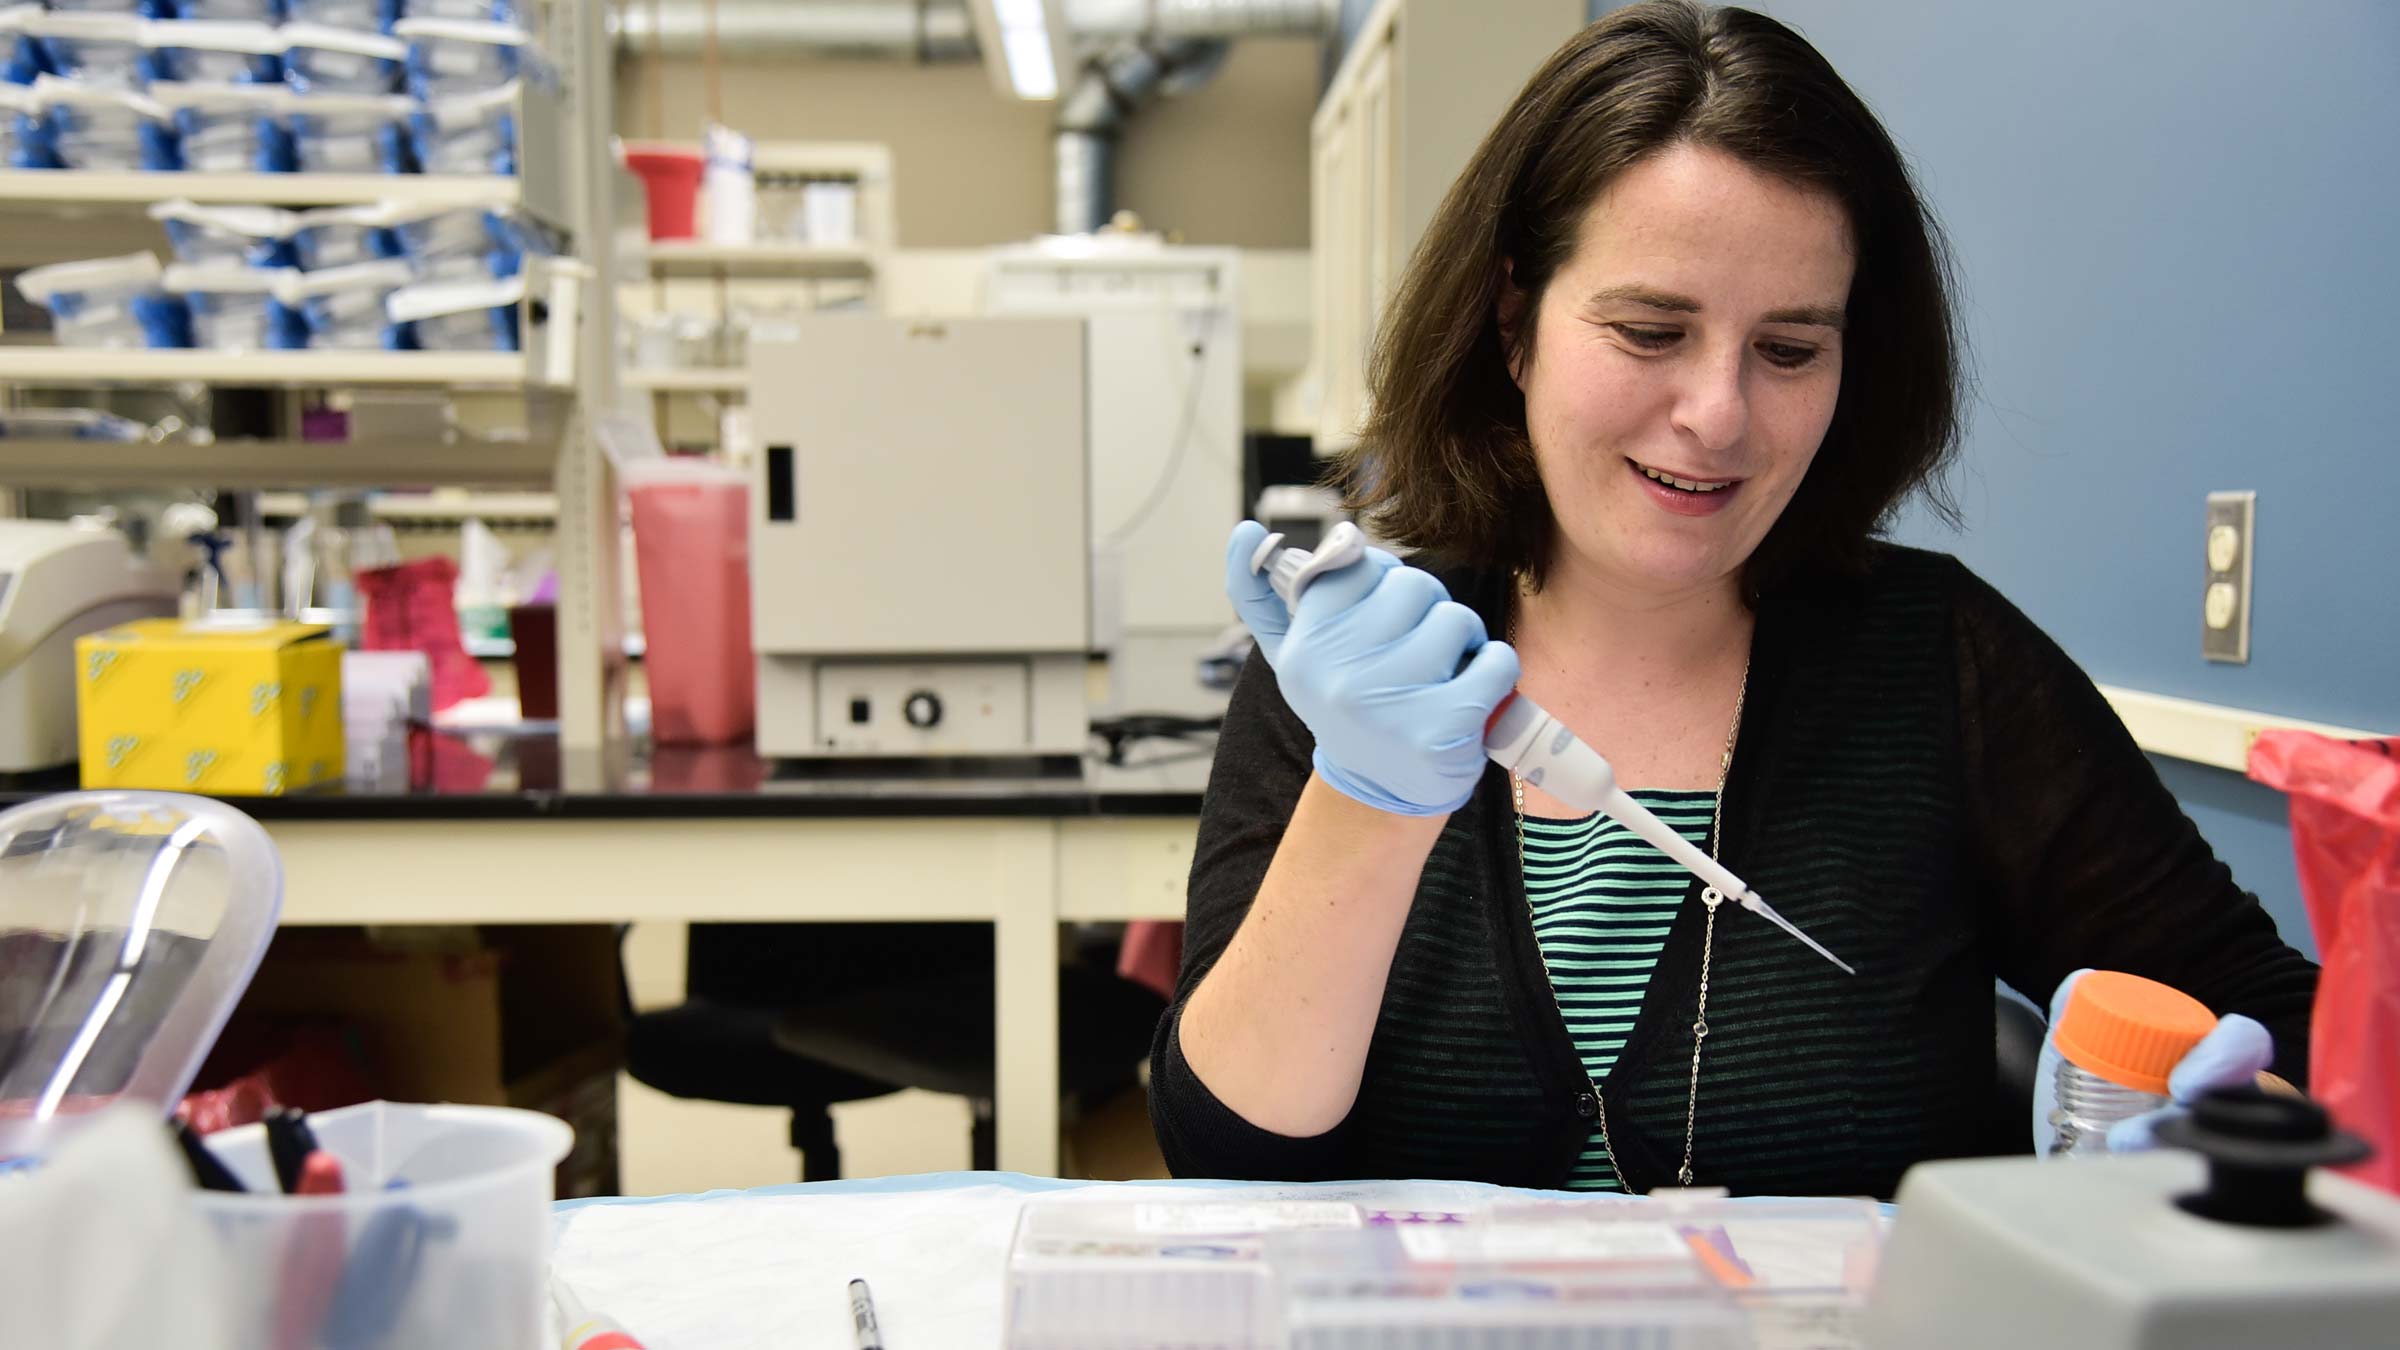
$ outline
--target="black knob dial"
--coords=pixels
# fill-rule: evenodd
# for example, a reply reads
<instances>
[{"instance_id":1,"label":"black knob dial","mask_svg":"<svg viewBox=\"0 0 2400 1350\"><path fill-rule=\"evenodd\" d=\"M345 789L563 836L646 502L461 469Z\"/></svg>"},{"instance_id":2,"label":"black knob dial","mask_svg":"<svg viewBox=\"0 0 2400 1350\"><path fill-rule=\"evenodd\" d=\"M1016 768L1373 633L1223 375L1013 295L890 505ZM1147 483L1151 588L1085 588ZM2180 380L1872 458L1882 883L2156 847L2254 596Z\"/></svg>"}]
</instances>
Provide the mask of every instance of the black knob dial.
<instances>
[{"instance_id":1,"label":"black knob dial","mask_svg":"<svg viewBox=\"0 0 2400 1350\"><path fill-rule=\"evenodd\" d=\"M920 729L929 729L938 725L942 719L943 707L940 698L933 691L921 690L909 694L903 704L904 718L910 726Z\"/></svg>"}]
</instances>

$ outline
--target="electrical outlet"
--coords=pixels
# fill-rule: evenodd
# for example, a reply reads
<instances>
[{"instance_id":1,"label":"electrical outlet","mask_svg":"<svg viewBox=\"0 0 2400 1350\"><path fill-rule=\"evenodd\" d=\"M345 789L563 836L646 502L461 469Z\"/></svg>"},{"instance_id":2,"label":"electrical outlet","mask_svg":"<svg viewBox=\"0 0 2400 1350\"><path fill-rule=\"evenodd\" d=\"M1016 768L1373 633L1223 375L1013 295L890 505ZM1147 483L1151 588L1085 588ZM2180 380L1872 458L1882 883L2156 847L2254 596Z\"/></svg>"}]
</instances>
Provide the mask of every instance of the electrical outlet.
<instances>
[{"instance_id":1,"label":"electrical outlet","mask_svg":"<svg viewBox=\"0 0 2400 1350\"><path fill-rule=\"evenodd\" d=\"M2204 557L2206 577L2203 593L2202 650L2207 660L2230 663L2247 663L2249 652L2254 544L2255 492L2216 492L2208 495Z\"/></svg>"}]
</instances>

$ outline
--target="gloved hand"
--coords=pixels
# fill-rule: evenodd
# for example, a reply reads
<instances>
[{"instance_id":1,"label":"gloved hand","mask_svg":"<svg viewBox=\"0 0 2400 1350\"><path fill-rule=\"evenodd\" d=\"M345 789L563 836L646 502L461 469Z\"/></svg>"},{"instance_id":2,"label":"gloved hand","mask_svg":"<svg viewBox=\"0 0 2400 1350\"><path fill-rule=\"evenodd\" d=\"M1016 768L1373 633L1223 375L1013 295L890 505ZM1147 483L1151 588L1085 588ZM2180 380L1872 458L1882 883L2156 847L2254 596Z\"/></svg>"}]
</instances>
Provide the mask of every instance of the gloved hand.
<instances>
[{"instance_id":1,"label":"gloved hand","mask_svg":"<svg viewBox=\"0 0 2400 1350\"><path fill-rule=\"evenodd\" d=\"M1315 770L1330 785L1368 806L1403 815L1443 815L1465 804L1484 768L1484 724L1518 679L1519 661L1507 643L1491 641L1474 611L1451 600L1432 575L1389 558L1371 556L1311 583L1290 615L1260 578L1258 593L1236 588L1264 531L1246 521L1229 542L1228 589L1275 669L1283 696L1316 738Z\"/></svg>"},{"instance_id":2,"label":"gloved hand","mask_svg":"<svg viewBox=\"0 0 2400 1350\"><path fill-rule=\"evenodd\" d=\"M2153 1147L2155 1127L2164 1120L2187 1112L2188 1104L2211 1089L2249 1084L2273 1062L2272 1036L2262 1024L2246 1016L2235 1014L2222 1017L2214 1029L2189 1051L2169 1074L2169 1092L2173 1105L2119 1122L2108 1131L2107 1146L2110 1152L2139 1152ZM2055 1105L2055 1078L2060 1058L2052 1037L2046 1037L2038 1062L2033 1109L2033 1135L2036 1153L2046 1155L2056 1134L2049 1117ZM2091 971L2079 968L2060 983L2050 1003L2049 1024L2055 1029L2075 982Z\"/></svg>"},{"instance_id":3,"label":"gloved hand","mask_svg":"<svg viewBox=\"0 0 2400 1350\"><path fill-rule=\"evenodd\" d=\"M1271 588L1266 573L1251 571L1251 560L1270 532L1258 521L1244 520L1235 527L1228 541L1226 563L1226 592L1269 665L1274 666L1291 618L1283 599ZM1355 596L1363 596L1383 571L1401 565L1393 553L1371 546L1366 549L1364 563L1346 570L1353 575L1341 584L1355 588ZM1330 575L1317 585L1338 584Z\"/></svg>"}]
</instances>

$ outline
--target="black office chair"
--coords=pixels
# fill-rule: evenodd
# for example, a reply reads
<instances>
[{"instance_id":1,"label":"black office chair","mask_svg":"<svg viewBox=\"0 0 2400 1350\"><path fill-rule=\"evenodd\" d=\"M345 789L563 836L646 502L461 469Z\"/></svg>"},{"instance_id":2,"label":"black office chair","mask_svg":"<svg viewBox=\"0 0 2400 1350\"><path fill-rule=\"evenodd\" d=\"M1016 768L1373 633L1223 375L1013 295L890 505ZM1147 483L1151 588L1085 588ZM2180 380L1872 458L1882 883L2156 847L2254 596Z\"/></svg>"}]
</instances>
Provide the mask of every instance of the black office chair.
<instances>
[{"instance_id":1,"label":"black office chair","mask_svg":"<svg viewBox=\"0 0 2400 1350\"><path fill-rule=\"evenodd\" d=\"M2040 1054L2047 1032L2046 1022L2037 1012L2005 991L1995 989L1995 1027L1996 1079L1993 1111L1995 1122L1992 1149L1995 1154L2013 1154L2031 1151L2030 1123Z\"/></svg>"},{"instance_id":2,"label":"black office chair","mask_svg":"<svg viewBox=\"0 0 2400 1350\"><path fill-rule=\"evenodd\" d=\"M989 1170L995 1162L991 1122L994 1033L991 929L975 924L693 925L687 962L687 1003L631 1018L627 1044L628 1070L637 1081L674 1096L789 1108L791 1145L802 1153L804 1181L839 1179L841 1171L830 1107L915 1087L967 1096L975 1103L974 1166ZM1061 1093L1069 1115L1132 1084L1164 1004L1153 992L1114 975L1112 943L1097 943L1061 967Z\"/></svg>"}]
</instances>

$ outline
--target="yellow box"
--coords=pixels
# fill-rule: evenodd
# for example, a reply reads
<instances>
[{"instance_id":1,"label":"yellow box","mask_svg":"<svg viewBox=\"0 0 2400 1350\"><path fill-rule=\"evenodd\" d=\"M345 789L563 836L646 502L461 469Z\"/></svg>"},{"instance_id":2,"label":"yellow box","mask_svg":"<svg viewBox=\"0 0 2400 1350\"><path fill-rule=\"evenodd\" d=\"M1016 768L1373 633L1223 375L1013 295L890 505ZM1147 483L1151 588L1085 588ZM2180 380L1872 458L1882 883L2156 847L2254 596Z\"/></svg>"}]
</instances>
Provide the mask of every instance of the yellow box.
<instances>
[{"instance_id":1,"label":"yellow box","mask_svg":"<svg viewBox=\"0 0 2400 1350\"><path fill-rule=\"evenodd\" d=\"M161 789L215 795L278 795L342 779L345 764L340 679L341 652L323 625L280 622L243 626L195 625L171 618L136 621L77 639L78 707L82 786Z\"/></svg>"}]
</instances>

